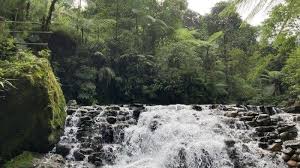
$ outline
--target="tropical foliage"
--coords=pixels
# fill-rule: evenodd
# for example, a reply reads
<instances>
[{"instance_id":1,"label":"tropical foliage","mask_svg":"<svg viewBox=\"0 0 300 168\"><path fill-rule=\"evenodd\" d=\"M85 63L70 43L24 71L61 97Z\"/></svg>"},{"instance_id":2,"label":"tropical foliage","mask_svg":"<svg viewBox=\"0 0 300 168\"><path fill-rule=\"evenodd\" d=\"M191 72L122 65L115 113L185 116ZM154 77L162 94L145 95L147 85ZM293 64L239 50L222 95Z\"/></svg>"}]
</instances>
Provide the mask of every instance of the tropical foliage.
<instances>
[{"instance_id":1,"label":"tropical foliage","mask_svg":"<svg viewBox=\"0 0 300 168\"><path fill-rule=\"evenodd\" d=\"M219 2L208 15L202 16L188 9L186 0L166 0L162 1L150 0L87 0L87 6L75 5L73 0L6 0L0 8L0 20L21 22L0 22L0 37L5 40L0 41L0 60L7 60L21 50L30 50L35 54L44 49L49 49L49 59L55 72L61 83L66 99L77 99L81 104L102 103L127 103L136 102L161 104L178 103L225 103L280 104L285 105L299 102L300 89L299 10L300 4L298 0L289 0L274 7L269 18L258 28L244 22L236 11L254 2L246 0L239 0L231 2ZM259 11L271 6L275 1L255 1L256 7L249 15L248 20ZM9 82L14 79L3 79L0 72L0 89L14 86ZM39 44L48 43L48 46L40 45L32 45L32 43ZM51 31L48 33L38 33L41 31Z\"/></svg>"}]
</instances>

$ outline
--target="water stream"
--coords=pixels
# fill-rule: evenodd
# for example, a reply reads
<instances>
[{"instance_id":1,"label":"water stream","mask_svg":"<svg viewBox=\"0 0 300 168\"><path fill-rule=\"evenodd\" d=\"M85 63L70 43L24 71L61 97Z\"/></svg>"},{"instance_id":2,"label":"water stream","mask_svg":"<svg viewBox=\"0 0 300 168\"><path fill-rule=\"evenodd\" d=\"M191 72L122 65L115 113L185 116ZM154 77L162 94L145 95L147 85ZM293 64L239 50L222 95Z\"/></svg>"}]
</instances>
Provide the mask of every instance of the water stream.
<instances>
[{"instance_id":1,"label":"water stream","mask_svg":"<svg viewBox=\"0 0 300 168\"><path fill-rule=\"evenodd\" d=\"M67 161L64 167L77 168L92 168L96 167L113 168L286 168L286 164L282 161L276 153L271 153L258 147L257 141L253 141L254 129L246 125L244 121L224 116L224 111L219 109L210 109L209 106L201 106L201 111L194 110L190 105L170 105L168 106L147 106L138 113L136 109L128 106L119 107L115 106L105 106L81 107L75 112L67 118L65 132L59 144L70 148L65 157Z\"/></svg>"}]
</instances>

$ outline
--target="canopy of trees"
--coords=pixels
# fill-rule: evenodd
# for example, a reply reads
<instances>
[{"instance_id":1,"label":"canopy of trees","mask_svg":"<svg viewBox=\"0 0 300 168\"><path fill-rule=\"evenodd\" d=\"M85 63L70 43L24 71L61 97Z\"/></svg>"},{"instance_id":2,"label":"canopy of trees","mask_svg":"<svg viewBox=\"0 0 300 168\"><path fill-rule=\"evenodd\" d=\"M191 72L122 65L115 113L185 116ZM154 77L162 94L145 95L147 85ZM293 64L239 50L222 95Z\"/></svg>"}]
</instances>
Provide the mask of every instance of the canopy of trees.
<instances>
[{"instance_id":1,"label":"canopy of trees","mask_svg":"<svg viewBox=\"0 0 300 168\"><path fill-rule=\"evenodd\" d=\"M0 9L0 59L4 60L14 55L15 46L20 50L31 50L34 54L44 49L48 49L50 53L49 59L55 72L61 83L66 99L75 99L84 104L98 103L102 104L111 103L128 103L135 102L160 104L181 103L240 103L285 105L295 103L300 100L300 49L299 44L300 0L287 0L273 9L269 18L258 28L244 22L234 8L235 3L221 2L215 5L210 14L203 16L188 9L186 0L166 0L162 1L150 0L88 0L86 7L81 7L80 3L75 7L73 0L3 0ZM0 70L0 88L11 87L10 81L1 77Z\"/></svg>"}]
</instances>

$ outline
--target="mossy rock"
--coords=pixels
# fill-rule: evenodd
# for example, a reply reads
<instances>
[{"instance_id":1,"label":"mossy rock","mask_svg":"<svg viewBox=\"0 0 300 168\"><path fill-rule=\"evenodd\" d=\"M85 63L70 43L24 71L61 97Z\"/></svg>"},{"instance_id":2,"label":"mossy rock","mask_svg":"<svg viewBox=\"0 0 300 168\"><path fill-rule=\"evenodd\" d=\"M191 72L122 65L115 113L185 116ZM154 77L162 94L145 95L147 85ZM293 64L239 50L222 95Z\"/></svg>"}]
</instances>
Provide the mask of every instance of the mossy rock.
<instances>
[{"instance_id":1,"label":"mossy rock","mask_svg":"<svg viewBox=\"0 0 300 168\"><path fill-rule=\"evenodd\" d=\"M41 157L41 155L37 153L27 152L29 151L24 151L23 153L17 156L9 161L3 165L3 168L33 168L34 166L34 159L37 159Z\"/></svg>"},{"instance_id":2,"label":"mossy rock","mask_svg":"<svg viewBox=\"0 0 300 168\"><path fill-rule=\"evenodd\" d=\"M36 152L46 152L50 150L59 139L63 128L66 115L65 109L66 105L64 97L60 86L47 59L43 58L39 58L28 52L18 52L17 56L10 60L0 61L0 77L4 79L8 79L13 86L8 85L0 89L0 158L4 159L8 159L15 156L25 150Z\"/></svg>"}]
</instances>

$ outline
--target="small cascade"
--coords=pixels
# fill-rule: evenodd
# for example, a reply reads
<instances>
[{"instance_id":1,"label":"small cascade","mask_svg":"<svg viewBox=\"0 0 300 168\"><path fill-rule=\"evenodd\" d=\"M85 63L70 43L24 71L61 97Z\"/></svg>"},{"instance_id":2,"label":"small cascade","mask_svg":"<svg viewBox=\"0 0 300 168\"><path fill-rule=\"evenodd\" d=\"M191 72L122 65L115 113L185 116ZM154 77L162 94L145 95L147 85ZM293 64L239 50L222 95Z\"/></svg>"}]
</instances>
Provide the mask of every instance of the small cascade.
<instances>
[{"instance_id":1,"label":"small cascade","mask_svg":"<svg viewBox=\"0 0 300 168\"><path fill-rule=\"evenodd\" d=\"M170 106L157 106L147 107L146 112L142 113L137 125L126 129L124 147L117 156L115 165L105 166L108 168L235 168L246 167L261 168L270 166L281 168L286 167L284 163L277 156L272 155L267 152L260 149L250 136L254 130L249 130L247 125L241 121L236 121L230 118L224 116L224 108L219 107L215 109L208 109L212 106L202 106L200 111L193 110L198 108L192 108L191 106L179 105L172 105Z\"/></svg>"},{"instance_id":2,"label":"small cascade","mask_svg":"<svg viewBox=\"0 0 300 168\"><path fill-rule=\"evenodd\" d=\"M70 107L68 110L68 115L65 126L64 134L55 148L53 152L60 154L66 158L66 167L79 167L90 168L98 166L102 166L108 164L113 164L116 156L115 155L120 148L124 138L124 129L137 123L137 119L144 107L140 105L124 106L113 106L96 106Z\"/></svg>"},{"instance_id":3,"label":"small cascade","mask_svg":"<svg viewBox=\"0 0 300 168\"><path fill-rule=\"evenodd\" d=\"M66 168L189 168L286 168L291 164L299 164L294 157L300 157L296 152L299 138L298 132L300 128L297 122L300 117L285 113L281 110L274 107L264 106L220 105L191 105L147 106L139 104L132 105L88 106L81 106L73 105L68 108L68 116L66 120L64 134L54 149L44 160L49 163L52 157L61 160L58 154L64 157L66 161L58 163Z\"/></svg>"}]
</instances>

